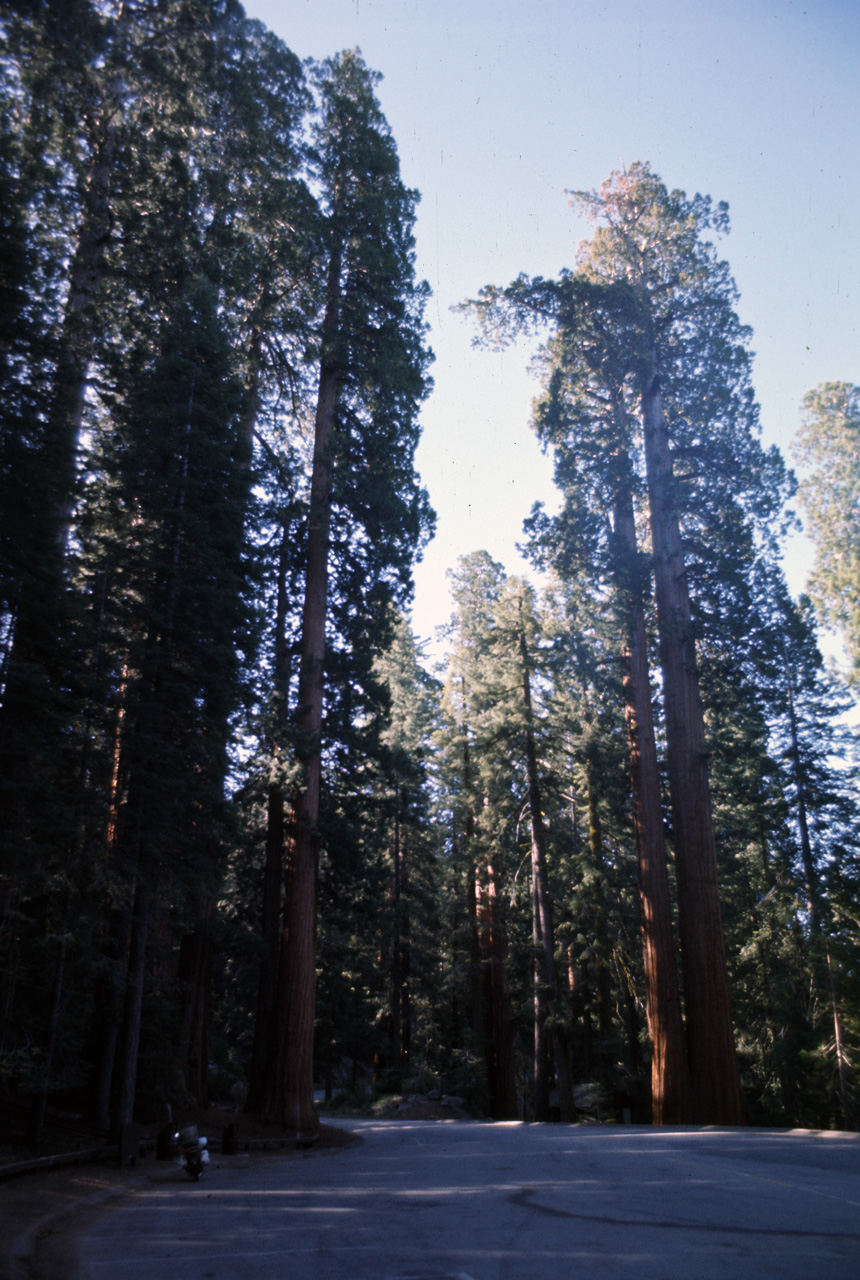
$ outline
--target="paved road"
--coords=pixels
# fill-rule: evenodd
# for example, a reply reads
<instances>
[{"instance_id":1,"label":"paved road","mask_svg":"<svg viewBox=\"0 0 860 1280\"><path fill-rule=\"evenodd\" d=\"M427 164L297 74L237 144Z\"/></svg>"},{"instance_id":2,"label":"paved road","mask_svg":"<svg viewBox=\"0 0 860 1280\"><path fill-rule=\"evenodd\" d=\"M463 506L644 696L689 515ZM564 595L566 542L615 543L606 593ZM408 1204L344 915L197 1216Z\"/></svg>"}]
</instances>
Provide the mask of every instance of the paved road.
<instances>
[{"instance_id":1,"label":"paved road","mask_svg":"<svg viewBox=\"0 0 860 1280\"><path fill-rule=\"evenodd\" d=\"M94 1219L81 1238L80 1280L269 1280L572 1280L764 1280L857 1280L860 1275L860 1135L593 1126L349 1121L365 1141L359 1146L296 1160L210 1170L199 1185L180 1179L141 1189Z\"/></svg>"}]
</instances>

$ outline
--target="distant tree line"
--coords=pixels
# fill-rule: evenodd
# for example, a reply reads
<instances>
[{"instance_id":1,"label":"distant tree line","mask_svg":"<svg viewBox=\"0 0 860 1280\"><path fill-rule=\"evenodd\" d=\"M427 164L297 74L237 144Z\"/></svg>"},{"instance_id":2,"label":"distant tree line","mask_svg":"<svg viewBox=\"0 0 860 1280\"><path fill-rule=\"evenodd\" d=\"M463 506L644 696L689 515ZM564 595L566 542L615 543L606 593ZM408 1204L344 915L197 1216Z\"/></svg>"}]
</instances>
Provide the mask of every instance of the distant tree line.
<instances>
[{"instance_id":1,"label":"distant tree line","mask_svg":"<svg viewBox=\"0 0 860 1280\"><path fill-rule=\"evenodd\" d=\"M777 452L760 446L748 343L734 284L713 243L728 226L726 207L670 190L642 163L573 198L596 225L572 269L551 281L523 276L464 305L488 344L541 334L533 428L554 457L561 511L534 510L525 531L540 590L476 551L456 567L445 669L429 674L406 621L413 563L433 531L433 513L414 467L420 407L431 387L424 310L429 290L414 275L415 193L404 186L373 74L354 51L308 66L230 0L8 2L3 13L0 131L0 1100L25 1109L36 1142L50 1102L72 1105L107 1132L168 1102L204 1107L227 1080L247 1089L248 1110L308 1135L318 1127L313 1088L415 1089L432 1081L494 1117L572 1118L586 1093L605 1114L659 1122L854 1125L860 1003L857 741L842 717L851 700L820 657L812 602L790 598L778 557L794 483ZM832 516L856 490L857 387L830 383L808 397L802 448L819 469L802 490L820 551L814 598L853 643L854 523Z\"/></svg>"}]
</instances>

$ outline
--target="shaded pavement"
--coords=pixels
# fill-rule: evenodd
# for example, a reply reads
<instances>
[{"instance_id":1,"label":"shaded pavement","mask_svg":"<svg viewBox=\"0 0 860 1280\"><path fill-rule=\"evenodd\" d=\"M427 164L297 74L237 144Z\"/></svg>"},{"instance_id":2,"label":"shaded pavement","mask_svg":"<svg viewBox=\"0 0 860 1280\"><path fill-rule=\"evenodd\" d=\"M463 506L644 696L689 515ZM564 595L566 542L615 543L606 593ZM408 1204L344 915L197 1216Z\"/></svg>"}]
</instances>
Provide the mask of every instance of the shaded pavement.
<instances>
[{"instance_id":1,"label":"shaded pavement","mask_svg":"<svg viewBox=\"0 0 860 1280\"><path fill-rule=\"evenodd\" d=\"M190 1275L213 1280L288 1276L308 1280L495 1280L640 1277L693 1280L749 1276L801 1280L856 1280L860 1273L860 1135L776 1131L365 1120L342 1122L364 1139L361 1145L299 1161L270 1159L242 1167L213 1168L198 1185L177 1177L144 1186L93 1215L77 1234L67 1273L77 1280L169 1280Z\"/></svg>"}]
</instances>

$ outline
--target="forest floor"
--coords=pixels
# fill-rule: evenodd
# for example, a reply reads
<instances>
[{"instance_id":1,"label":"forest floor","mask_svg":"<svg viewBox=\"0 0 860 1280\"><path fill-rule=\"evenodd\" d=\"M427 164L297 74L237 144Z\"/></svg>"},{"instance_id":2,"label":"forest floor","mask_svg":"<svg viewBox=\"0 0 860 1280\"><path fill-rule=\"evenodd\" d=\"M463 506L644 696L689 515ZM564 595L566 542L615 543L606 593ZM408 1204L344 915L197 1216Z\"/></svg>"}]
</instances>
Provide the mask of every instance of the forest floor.
<instances>
[{"instance_id":1,"label":"forest floor","mask_svg":"<svg viewBox=\"0 0 860 1280\"><path fill-rule=\"evenodd\" d=\"M411 1120L429 1120L474 1119L481 1118L470 1112L461 1098L447 1097L433 1098L411 1094L390 1094L368 1099L363 1104L327 1107L323 1104L318 1104L318 1109L323 1119L331 1119L334 1123L339 1116L348 1117Z\"/></svg>"},{"instance_id":2,"label":"forest floor","mask_svg":"<svg viewBox=\"0 0 860 1280\"><path fill-rule=\"evenodd\" d=\"M154 1149L131 1166L118 1167L115 1160L21 1174L0 1181L0 1280L56 1280L63 1276L64 1234L76 1228L82 1215L143 1184L185 1179L176 1159L156 1160ZM307 1158L361 1141L356 1136L325 1122L318 1140L311 1149L296 1149L294 1130L259 1122L243 1114L215 1107L199 1112L183 1110L176 1115L177 1128L194 1123L209 1140L214 1168L228 1164ZM224 1129L234 1122L238 1127L240 1154L227 1156L220 1154ZM5 1148L1 1163L25 1159L34 1153ZM272 1144L268 1150L241 1151L242 1142L262 1139ZM161 1124L141 1125L141 1139L154 1141Z\"/></svg>"}]
</instances>

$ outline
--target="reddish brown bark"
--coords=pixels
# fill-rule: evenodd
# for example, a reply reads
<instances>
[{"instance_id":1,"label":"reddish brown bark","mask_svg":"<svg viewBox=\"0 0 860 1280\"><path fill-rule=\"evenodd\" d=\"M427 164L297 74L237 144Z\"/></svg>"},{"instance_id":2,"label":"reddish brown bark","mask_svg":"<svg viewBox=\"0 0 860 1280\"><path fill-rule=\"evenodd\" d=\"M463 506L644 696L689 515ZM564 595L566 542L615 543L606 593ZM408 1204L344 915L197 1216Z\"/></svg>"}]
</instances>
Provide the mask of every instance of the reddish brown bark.
<instances>
[{"instance_id":1,"label":"reddish brown bark","mask_svg":"<svg viewBox=\"0 0 860 1280\"><path fill-rule=\"evenodd\" d=\"M549 1059L547 1029L547 1004L548 992L544 974L538 900L535 889L533 864L532 871L532 924L533 972L533 1118L539 1122L549 1121ZM534 856L534 844L531 851Z\"/></svg>"},{"instance_id":2,"label":"reddish brown bark","mask_svg":"<svg viewBox=\"0 0 860 1280\"><path fill-rule=\"evenodd\" d=\"M284 522L280 552L275 627L274 697L272 757L270 763L271 777L268 791L266 841L261 929L262 948L248 1091L245 1110L253 1115L261 1109L265 1085L267 1057L273 1039L281 924L283 872L285 853L285 807L284 790L278 774L286 728L288 660L285 630L287 606L286 569L288 554L288 525Z\"/></svg>"},{"instance_id":3,"label":"reddish brown bark","mask_svg":"<svg viewBox=\"0 0 860 1280\"><path fill-rule=\"evenodd\" d=\"M486 863L484 884L479 877L476 881L476 896L484 994L486 1066L490 1114L493 1119L500 1120L518 1118L513 1047L514 1038L511 999L507 973L507 933L501 909L497 867L491 857Z\"/></svg>"},{"instance_id":4,"label":"reddish brown bark","mask_svg":"<svg viewBox=\"0 0 860 1280\"><path fill-rule=\"evenodd\" d=\"M537 962L536 985L543 983L560 1016L562 1004L561 988L555 958L555 940L551 904L547 883L546 846L542 809L542 798L534 736L529 657L525 634L521 629L519 636L523 706L525 725L525 750L530 807L532 880L534 909L533 914ZM551 1034L559 1096L561 1118L566 1121L573 1120L573 1100L567 1043L557 1024ZM547 1016L536 988L535 1004L536 1024L535 1036L536 1056L536 1118L547 1118L537 1116L537 1056L539 1043L537 1018Z\"/></svg>"},{"instance_id":5,"label":"reddish brown bark","mask_svg":"<svg viewBox=\"0 0 860 1280\"><path fill-rule=\"evenodd\" d=\"M274 1032L274 1049L261 1111L263 1118L295 1128L300 1134L315 1135L320 1127L313 1099L313 1047L315 996L317 878L319 850L317 826L320 808L321 770L321 738L324 692L325 629L327 606L329 533L331 516L332 442L336 427L339 376L334 354L339 325L341 257L340 246L334 245L329 265L326 312L323 328L323 352L315 424L315 437L309 513L308 552L303 613L297 719L298 737L297 753L304 769L304 783L293 801L290 817L283 928L281 933L277 1009Z\"/></svg>"},{"instance_id":6,"label":"reddish brown bark","mask_svg":"<svg viewBox=\"0 0 860 1280\"><path fill-rule=\"evenodd\" d=\"M401 1027L403 984L402 976L401 921L402 900L401 871L401 836L399 811L395 817L392 848L393 875L392 896L394 935L392 947L391 966L390 1028L391 1062L398 1075L402 1067L401 1058Z\"/></svg>"},{"instance_id":7,"label":"reddish brown bark","mask_svg":"<svg viewBox=\"0 0 860 1280\"><path fill-rule=\"evenodd\" d=\"M482 957L478 903L479 897L479 871L474 861L475 835L475 818L471 805L468 801L465 818L464 843L469 862L466 877L466 893L469 927L469 1004L472 1050L476 1061L486 1063L486 1028L483 1010L484 1002L484 991L482 977ZM471 765L467 731L463 727L463 791L468 800L471 794Z\"/></svg>"},{"instance_id":8,"label":"reddish brown bark","mask_svg":"<svg viewBox=\"0 0 860 1280\"><path fill-rule=\"evenodd\" d=\"M117 1080L117 1104L113 1127L116 1137L122 1126L133 1121L141 1025L147 945L150 921L150 892L140 881L135 888L134 914L119 1045L119 1062Z\"/></svg>"},{"instance_id":9,"label":"reddish brown bark","mask_svg":"<svg viewBox=\"0 0 860 1280\"><path fill-rule=\"evenodd\" d=\"M593 747L587 747L585 762L589 840L589 850L592 870L596 873L592 890L593 912L593 935L595 943L594 969L598 1040L604 1044L613 1036L610 975L605 959L607 952L607 939L605 893L603 878L605 870L603 831L599 807L599 790L597 780Z\"/></svg>"},{"instance_id":10,"label":"reddish brown bark","mask_svg":"<svg viewBox=\"0 0 860 1280\"><path fill-rule=\"evenodd\" d=\"M796 813L801 859L803 869L809 932L810 937L814 940L820 935L820 926L813 855L808 822L806 796L801 767L798 727L796 713L793 673L786 654L784 652L784 669L786 685L790 738L790 758L795 787Z\"/></svg>"},{"instance_id":11,"label":"reddish brown bark","mask_svg":"<svg viewBox=\"0 0 860 1280\"><path fill-rule=\"evenodd\" d=\"M267 821L261 932L262 948L248 1091L245 1110L254 1115L262 1105L268 1051L273 1035L273 1020L277 987L277 972L281 927L283 867L285 850L284 839L285 821L283 788L275 781L269 787L267 810Z\"/></svg>"},{"instance_id":12,"label":"reddish brown bark","mask_svg":"<svg viewBox=\"0 0 860 1280\"><path fill-rule=\"evenodd\" d=\"M184 1011L182 1036L185 1082L188 1095L197 1107L208 1107L208 1072L210 1035L211 991L214 950L206 925L215 914L215 904L210 900L204 902L201 925L194 933L185 936L181 939L177 977L184 990Z\"/></svg>"},{"instance_id":13,"label":"reddish brown bark","mask_svg":"<svg viewBox=\"0 0 860 1280\"><path fill-rule=\"evenodd\" d=\"M658 766L653 723L644 610L636 584L624 581L620 565L634 566L637 549L634 512L631 492L626 488L618 492L614 506L614 534L618 544L616 579L623 610L622 672L629 747L633 820L638 872L647 1022L651 1049L652 1120L655 1125L683 1123L688 1120L688 1070L672 924L672 915Z\"/></svg>"},{"instance_id":14,"label":"reddish brown bark","mask_svg":"<svg viewBox=\"0 0 860 1280\"><path fill-rule=\"evenodd\" d=\"M402 1072L409 1072L411 1060L411 1040L412 1018L410 978L411 974L411 923L409 905L409 864L407 856L407 842L405 834L401 829L399 843L399 863L401 908L398 919L397 942L399 953L399 1064Z\"/></svg>"},{"instance_id":15,"label":"reddish brown bark","mask_svg":"<svg viewBox=\"0 0 860 1280\"><path fill-rule=\"evenodd\" d=\"M641 397L664 699L669 782L674 830L692 1120L706 1124L743 1124L743 1110L735 1048L717 878L716 850L711 807L704 725L690 607L668 435L657 375L646 380Z\"/></svg>"}]
</instances>

